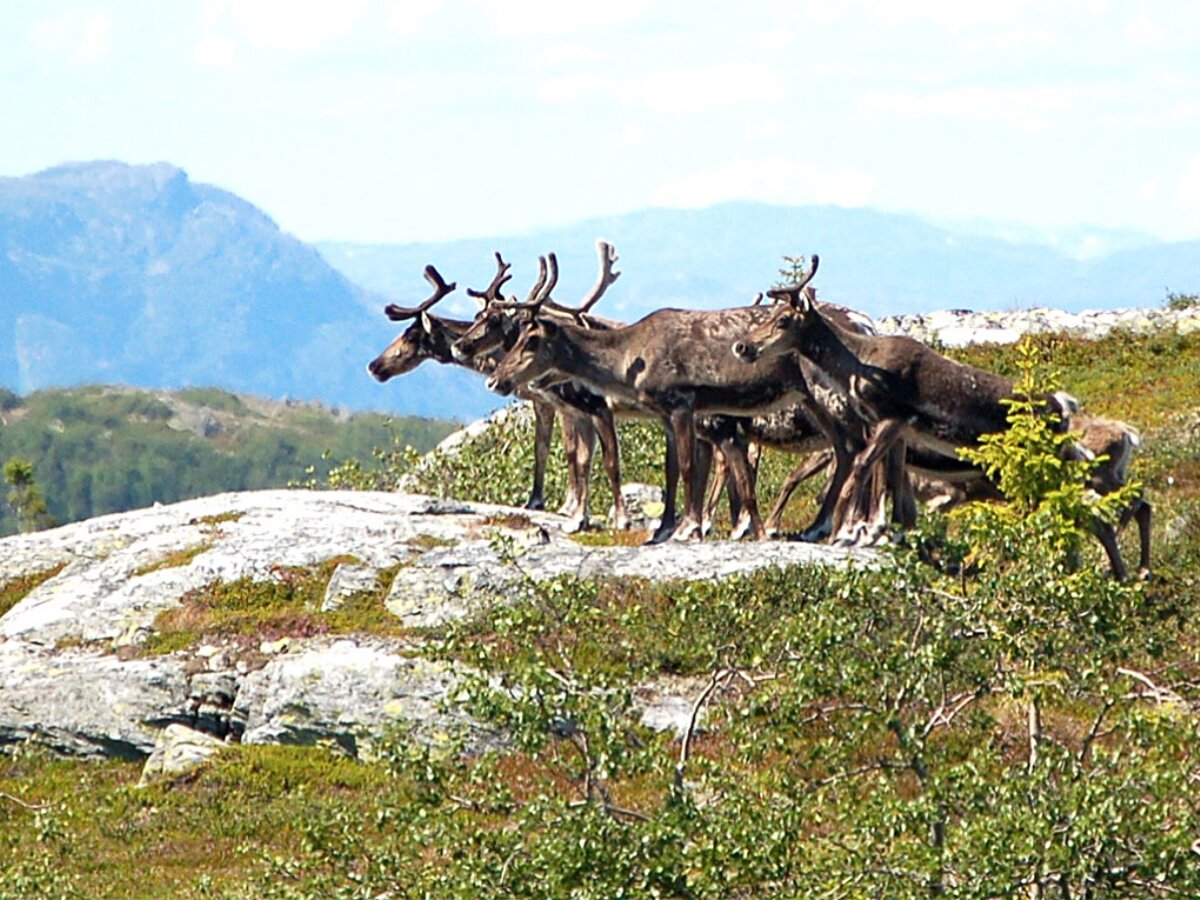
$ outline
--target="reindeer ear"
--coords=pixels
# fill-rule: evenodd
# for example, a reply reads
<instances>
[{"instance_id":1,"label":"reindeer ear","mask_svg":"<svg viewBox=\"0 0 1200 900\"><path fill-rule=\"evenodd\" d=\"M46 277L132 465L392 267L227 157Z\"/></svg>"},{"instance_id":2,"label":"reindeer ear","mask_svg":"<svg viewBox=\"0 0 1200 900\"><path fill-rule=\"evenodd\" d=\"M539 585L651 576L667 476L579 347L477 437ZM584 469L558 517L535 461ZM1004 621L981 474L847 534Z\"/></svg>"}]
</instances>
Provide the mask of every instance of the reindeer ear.
<instances>
[{"instance_id":1,"label":"reindeer ear","mask_svg":"<svg viewBox=\"0 0 1200 900\"><path fill-rule=\"evenodd\" d=\"M434 329L433 328L432 320L426 312L422 311L419 320L421 325L425 332L432 335Z\"/></svg>"}]
</instances>

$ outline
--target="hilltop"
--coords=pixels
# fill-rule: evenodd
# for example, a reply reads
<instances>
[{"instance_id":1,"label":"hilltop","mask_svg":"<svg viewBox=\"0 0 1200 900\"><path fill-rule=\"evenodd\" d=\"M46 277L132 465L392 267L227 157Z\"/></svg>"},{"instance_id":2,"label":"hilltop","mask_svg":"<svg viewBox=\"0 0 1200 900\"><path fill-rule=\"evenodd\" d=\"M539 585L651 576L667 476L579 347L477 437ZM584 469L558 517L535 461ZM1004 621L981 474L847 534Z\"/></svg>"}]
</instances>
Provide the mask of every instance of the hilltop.
<instances>
[{"instance_id":1,"label":"hilltop","mask_svg":"<svg viewBox=\"0 0 1200 900\"><path fill-rule=\"evenodd\" d=\"M234 490L282 486L324 477L336 462L347 458L370 459L373 449L409 445L424 452L454 428L451 422L350 411L316 404L274 400L202 387L172 391L94 385L77 388L41 390L22 398L0 387L0 466L15 456L30 462L53 517L61 524L103 514ZM14 533L18 526L10 506L0 505L0 535Z\"/></svg>"}]
</instances>

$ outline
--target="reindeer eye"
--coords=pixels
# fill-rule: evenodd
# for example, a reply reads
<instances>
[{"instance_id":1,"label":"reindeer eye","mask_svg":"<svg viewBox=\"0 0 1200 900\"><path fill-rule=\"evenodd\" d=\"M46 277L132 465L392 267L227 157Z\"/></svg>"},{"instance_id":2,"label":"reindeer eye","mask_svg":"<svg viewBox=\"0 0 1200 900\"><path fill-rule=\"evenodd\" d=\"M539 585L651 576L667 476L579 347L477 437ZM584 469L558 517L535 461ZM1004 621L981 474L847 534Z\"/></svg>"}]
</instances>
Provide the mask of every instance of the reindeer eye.
<instances>
[{"instance_id":1,"label":"reindeer eye","mask_svg":"<svg viewBox=\"0 0 1200 900\"><path fill-rule=\"evenodd\" d=\"M779 318L777 322L777 330L785 330L791 326L793 319L792 315L784 315Z\"/></svg>"}]
</instances>

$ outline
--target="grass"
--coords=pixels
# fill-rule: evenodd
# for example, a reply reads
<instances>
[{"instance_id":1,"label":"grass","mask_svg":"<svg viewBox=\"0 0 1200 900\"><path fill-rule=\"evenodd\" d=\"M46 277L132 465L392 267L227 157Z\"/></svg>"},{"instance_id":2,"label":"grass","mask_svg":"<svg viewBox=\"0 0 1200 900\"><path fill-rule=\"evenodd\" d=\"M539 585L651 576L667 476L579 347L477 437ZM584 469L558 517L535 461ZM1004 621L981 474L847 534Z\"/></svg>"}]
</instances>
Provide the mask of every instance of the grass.
<instances>
[{"instance_id":1,"label":"grass","mask_svg":"<svg viewBox=\"0 0 1200 900\"><path fill-rule=\"evenodd\" d=\"M190 564L193 559L210 549L212 545L206 542L169 553L160 559L140 567L132 573L134 577L140 577L164 569L182 567Z\"/></svg>"},{"instance_id":2,"label":"grass","mask_svg":"<svg viewBox=\"0 0 1200 900\"><path fill-rule=\"evenodd\" d=\"M230 582L214 582L185 595L179 607L163 611L155 618L154 631L140 650L146 656L163 655L221 639L255 645L264 640L277 640L284 637L307 637L322 634L369 634L397 636L405 630L383 604L396 568L380 571L374 589L350 595L338 609L324 612L320 609L332 572L341 563L358 564L358 559L338 556L311 568L279 568L273 581L261 581L245 578Z\"/></svg>"},{"instance_id":3,"label":"grass","mask_svg":"<svg viewBox=\"0 0 1200 900\"><path fill-rule=\"evenodd\" d=\"M65 567L66 562L39 572L14 578L0 585L0 616L2 616L15 606L26 596L39 586L55 576Z\"/></svg>"},{"instance_id":4,"label":"grass","mask_svg":"<svg viewBox=\"0 0 1200 900\"><path fill-rule=\"evenodd\" d=\"M77 762L28 751L0 761L0 896L159 897L255 896L252 885L268 869L268 857L303 855L309 829L326 815L368 816L383 795L397 796L404 786L390 783L385 770L326 753L290 747L230 747L197 774L171 784L136 789L141 765L125 762Z\"/></svg>"}]
</instances>

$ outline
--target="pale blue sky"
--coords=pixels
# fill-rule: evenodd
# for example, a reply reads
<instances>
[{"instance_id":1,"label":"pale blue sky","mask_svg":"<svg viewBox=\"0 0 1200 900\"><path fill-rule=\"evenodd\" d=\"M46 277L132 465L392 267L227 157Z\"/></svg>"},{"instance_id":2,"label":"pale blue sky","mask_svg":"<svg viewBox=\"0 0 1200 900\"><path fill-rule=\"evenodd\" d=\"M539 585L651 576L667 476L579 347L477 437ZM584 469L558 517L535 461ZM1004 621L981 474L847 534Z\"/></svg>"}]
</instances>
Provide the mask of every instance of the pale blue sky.
<instances>
[{"instance_id":1,"label":"pale blue sky","mask_svg":"<svg viewBox=\"0 0 1200 900\"><path fill-rule=\"evenodd\" d=\"M0 175L17 176L71 160L168 161L259 206L301 239L395 242L504 234L653 206L701 206L732 199L867 206L944 218L986 218L1040 226L1091 225L1144 230L1173 239L1200 239L1200 4L1177 2L954 2L947 0L880 2L671 2L656 0L470 2L466 0L96 0L9 0L3 7Z\"/></svg>"}]
</instances>

